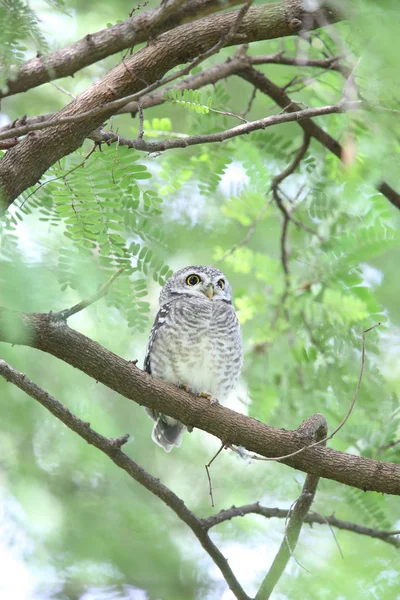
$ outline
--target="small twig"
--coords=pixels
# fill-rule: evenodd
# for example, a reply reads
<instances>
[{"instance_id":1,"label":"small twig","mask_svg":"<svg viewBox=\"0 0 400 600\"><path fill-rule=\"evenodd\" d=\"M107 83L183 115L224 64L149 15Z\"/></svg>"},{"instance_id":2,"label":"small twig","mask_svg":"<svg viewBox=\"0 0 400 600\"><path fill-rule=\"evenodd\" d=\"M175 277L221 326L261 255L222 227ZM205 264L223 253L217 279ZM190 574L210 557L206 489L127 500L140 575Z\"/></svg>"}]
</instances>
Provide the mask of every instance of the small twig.
<instances>
[{"instance_id":1,"label":"small twig","mask_svg":"<svg viewBox=\"0 0 400 600\"><path fill-rule=\"evenodd\" d=\"M244 118L247 116L251 109L257 93L257 89L254 85L252 93L250 97L246 108L243 112L242 115Z\"/></svg>"},{"instance_id":2,"label":"small twig","mask_svg":"<svg viewBox=\"0 0 400 600\"><path fill-rule=\"evenodd\" d=\"M215 263L215 265L225 260L229 256L235 253L237 249L245 245L250 241L254 234L256 230L258 224L263 218L272 202L272 198L268 198L264 205L258 214L254 219L251 224L244 238L237 243L231 248L224 253Z\"/></svg>"},{"instance_id":3,"label":"small twig","mask_svg":"<svg viewBox=\"0 0 400 600\"><path fill-rule=\"evenodd\" d=\"M81 301L69 309L65 309L56 313L53 313L52 317L55 319L59 319L65 321L73 315L81 311L89 306L106 295L110 287L115 280L126 268L121 268L110 277L108 281L101 285L99 289L96 293Z\"/></svg>"},{"instance_id":4,"label":"small twig","mask_svg":"<svg viewBox=\"0 0 400 600\"><path fill-rule=\"evenodd\" d=\"M331 533L337 547L340 555L342 559L344 559L344 555L342 551L341 547L339 543L336 535L334 531L333 527L329 521L328 518L323 515L319 515L329 527Z\"/></svg>"},{"instance_id":5,"label":"small twig","mask_svg":"<svg viewBox=\"0 0 400 600\"><path fill-rule=\"evenodd\" d=\"M53 81L48 82L56 89L67 95L71 98L75 100L76 98L76 96L58 84Z\"/></svg>"},{"instance_id":6,"label":"small twig","mask_svg":"<svg viewBox=\"0 0 400 600\"><path fill-rule=\"evenodd\" d=\"M10 149L14 147L18 144L20 140L16 137L14 138L5 139L1 141L0 142L0 150L6 150Z\"/></svg>"},{"instance_id":7,"label":"small twig","mask_svg":"<svg viewBox=\"0 0 400 600\"><path fill-rule=\"evenodd\" d=\"M279 461L287 459L299 454L315 446L323 444L330 440L340 431L347 421L353 410L360 388L364 370L365 360L365 335L372 330L381 325L380 321L362 332L362 340L361 363L359 375L355 391L351 402L346 414L338 426L330 435L323 439L303 447L296 451L287 455L276 457L263 457L256 455L248 455L248 458L256 460L271 461Z\"/></svg>"},{"instance_id":8,"label":"small twig","mask_svg":"<svg viewBox=\"0 0 400 600\"><path fill-rule=\"evenodd\" d=\"M208 479L209 487L209 493L211 501L211 505L213 508L215 507L213 493L211 478L210 473L210 469L211 465L213 462L225 447L225 444L222 444L218 451L216 453L213 457L208 464L205 465L205 467Z\"/></svg>"},{"instance_id":9,"label":"small twig","mask_svg":"<svg viewBox=\"0 0 400 600\"><path fill-rule=\"evenodd\" d=\"M53 182L60 179L65 179L69 175L79 168L82 167L94 152L98 144L95 142L94 146L91 149L80 163L61 175L47 180L37 186L33 191L29 193L27 197L24 199L19 208L22 208L32 195L33 195L41 188L49 183Z\"/></svg>"},{"instance_id":10,"label":"small twig","mask_svg":"<svg viewBox=\"0 0 400 600\"><path fill-rule=\"evenodd\" d=\"M130 435L131 434L126 434L117 438L110 439L110 441L115 447L119 449L128 442Z\"/></svg>"}]
</instances>

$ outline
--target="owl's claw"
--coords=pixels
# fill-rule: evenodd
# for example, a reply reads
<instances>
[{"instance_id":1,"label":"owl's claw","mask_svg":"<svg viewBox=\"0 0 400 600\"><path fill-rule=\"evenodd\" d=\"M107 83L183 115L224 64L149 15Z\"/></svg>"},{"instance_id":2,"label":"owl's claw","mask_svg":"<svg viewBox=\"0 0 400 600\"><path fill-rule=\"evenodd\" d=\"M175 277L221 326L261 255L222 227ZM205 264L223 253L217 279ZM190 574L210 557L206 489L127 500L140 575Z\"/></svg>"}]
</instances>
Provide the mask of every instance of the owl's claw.
<instances>
[{"instance_id":1,"label":"owl's claw","mask_svg":"<svg viewBox=\"0 0 400 600\"><path fill-rule=\"evenodd\" d=\"M212 397L212 395L206 392L200 392L196 394L198 397L202 397L207 399L209 401L210 405L219 404L218 399Z\"/></svg>"},{"instance_id":2,"label":"owl's claw","mask_svg":"<svg viewBox=\"0 0 400 600\"><path fill-rule=\"evenodd\" d=\"M184 390L189 393L193 393L193 389L189 386L178 381L177 381L175 385L179 388Z\"/></svg>"}]
</instances>

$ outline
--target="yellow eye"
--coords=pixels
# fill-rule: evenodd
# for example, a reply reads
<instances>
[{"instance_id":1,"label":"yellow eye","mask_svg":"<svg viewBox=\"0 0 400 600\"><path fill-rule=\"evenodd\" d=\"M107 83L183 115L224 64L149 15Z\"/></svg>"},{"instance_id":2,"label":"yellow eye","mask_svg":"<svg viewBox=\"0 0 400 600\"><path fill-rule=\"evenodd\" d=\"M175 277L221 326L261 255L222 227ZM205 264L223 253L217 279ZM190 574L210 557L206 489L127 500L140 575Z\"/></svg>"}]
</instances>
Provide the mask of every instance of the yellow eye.
<instances>
[{"instance_id":1,"label":"yellow eye","mask_svg":"<svg viewBox=\"0 0 400 600\"><path fill-rule=\"evenodd\" d=\"M188 276L186 280L187 285L192 286L193 286L199 283L201 280L199 276L195 274L192 274Z\"/></svg>"},{"instance_id":2,"label":"yellow eye","mask_svg":"<svg viewBox=\"0 0 400 600\"><path fill-rule=\"evenodd\" d=\"M223 279L219 279L221 280L218 280L217 285L223 290L225 287L225 281Z\"/></svg>"}]
</instances>

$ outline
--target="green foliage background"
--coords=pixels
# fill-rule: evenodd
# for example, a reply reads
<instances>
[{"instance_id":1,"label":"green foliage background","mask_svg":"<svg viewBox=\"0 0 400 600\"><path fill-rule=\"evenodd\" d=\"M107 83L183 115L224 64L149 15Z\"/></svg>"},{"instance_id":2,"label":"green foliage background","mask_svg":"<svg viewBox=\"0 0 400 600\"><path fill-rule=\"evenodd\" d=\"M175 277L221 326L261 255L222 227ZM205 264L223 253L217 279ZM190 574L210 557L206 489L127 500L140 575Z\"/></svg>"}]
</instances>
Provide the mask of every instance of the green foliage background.
<instances>
[{"instance_id":1,"label":"green foliage background","mask_svg":"<svg viewBox=\"0 0 400 600\"><path fill-rule=\"evenodd\" d=\"M315 411L325 414L332 430L341 420L353 396L360 368L361 332L380 320L384 325L367 336L367 361L361 390L352 418L331 443L337 449L394 462L399 462L400 411L399 400L400 371L398 360L400 319L398 274L400 213L375 191L375 184L384 178L398 191L399 127L395 112L333 114L317 122L343 143L354 140L357 158L345 168L313 140L300 168L282 186L288 197L297 199L296 218L319 235L290 226L290 286L287 295L280 256L281 214L272 201L249 243L229 252L243 238L268 199L271 179L287 166L303 139L295 122L216 145L196 146L151 157L114 144L91 154L92 142L52 167L38 186L27 191L0 221L0 304L25 312L59 310L90 294L122 265L126 268L105 299L71 319L71 325L125 358L142 360L159 290L173 270L189 264L217 264L231 279L247 352L242 380L230 405L276 427L293 428ZM0 583L1 597L70 599L159 598L165 600L230 599L224 582L185 526L163 505L21 392L1 380L0 425L0 552L6 555L11 576ZM54 358L31 349L1 344L1 355L106 436L131 435L126 452L175 491L200 517L212 514L204 465L218 448L218 441L197 430L186 436L181 450L166 455L150 441L151 423L140 408ZM400 581L397 550L381 542L340 531L336 533L343 557L328 526L305 527L296 554L301 565L292 561L273 596L278 599L397 598ZM289 55L305 51L319 58L323 49L362 57L356 67L357 83L370 103L396 110L400 80L396 65L400 52L394 28L396 2L378 3L359 1L355 23L335 25L333 38L325 32L311 35L312 45L290 39L252 44L250 54L270 54L284 47ZM34 2L0 1L0 15L6 24L0 38L0 57L4 68L0 86L26 56L50 51L126 17L132 7L127 2ZM169 94L164 105L145 110L145 138L213 132L238 124L236 120L217 111L242 113L253 90L240 79L232 78L198 93ZM249 464L226 451L211 468L217 510L259 500L267 506L289 507L298 495L304 475L274 462ZM250 516L218 526L213 535L250 594L255 592L281 541L285 523ZM314 506L316 511L377 528L399 528L398 499L348 488L329 481L321 481ZM58 110L69 98L49 84L2 102L4 120ZM302 68L307 85L292 96L312 107L339 100L343 84L340 73ZM76 95L122 59L117 54L58 84ZM299 74L299 68L269 66L260 68L280 86ZM260 118L279 111L258 93L248 118ZM113 119L121 134L134 138L138 131L138 120L126 116ZM234 54L233 48L212 57L202 69Z\"/></svg>"}]
</instances>

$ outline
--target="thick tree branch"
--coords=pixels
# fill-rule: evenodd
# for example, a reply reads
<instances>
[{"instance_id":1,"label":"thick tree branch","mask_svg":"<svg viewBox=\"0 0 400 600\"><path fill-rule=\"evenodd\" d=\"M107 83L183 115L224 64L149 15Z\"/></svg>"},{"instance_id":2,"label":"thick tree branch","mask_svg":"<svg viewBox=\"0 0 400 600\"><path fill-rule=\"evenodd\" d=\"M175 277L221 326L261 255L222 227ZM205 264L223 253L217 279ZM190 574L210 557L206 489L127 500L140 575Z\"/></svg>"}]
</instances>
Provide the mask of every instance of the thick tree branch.
<instances>
[{"instance_id":1,"label":"thick tree branch","mask_svg":"<svg viewBox=\"0 0 400 600\"><path fill-rule=\"evenodd\" d=\"M118 52L132 47L155 37L182 24L238 4L241 0L164 0L156 9L143 12L111 27L104 29L93 34L89 34L80 40L60 50L55 51L47 56L42 55L29 60L22 65L16 78L7 82L7 90L0 95L0 99L9 96L34 88L52 80L74 75L79 70Z\"/></svg>"},{"instance_id":2,"label":"thick tree branch","mask_svg":"<svg viewBox=\"0 0 400 600\"><path fill-rule=\"evenodd\" d=\"M239 73L240 76L276 102L277 104L288 112L297 112L301 108L299 104L293 102L283 89L276 85L261 73L252 67L248 67L243 71ZM313 121L309 119L298 121L304 132L318 141L342 161L344 154L343 149L339 142L333 138ZM377 185L377 189L395 206L400 209L400 195L390 186L386 182L382 182Z\"/></svg>"},{"instance_id":3,"label":"thick tree branch","mask_svg":"<svg viewBox=\"0 0 400 600\"><path fill-rule=\"evenodd\" d=\"M327 516L312 512L306 515L304 522L310 524L329 525L339 529L348 531L372 538L381 540L400 549L400 531L387 531L372 528L339 519L332 515ZM219 524L236 517L242 517L249 514L257 514L269 519L274 518L287 519L290 512L288 509L272 508L262 506L258 503L238 507L234 506L228 509L222 510L216 514L202 520L203 525L209 529Z\"/></svg>"},{"instance_id":4,"label":"thick tree branch","mask_svg":"<svg viewBox=\"0 0 400 600\"><path fill-rule=\"evenodd\" d=\"M129 399L179 420L186 425L199 428L219 438L221 442L244 447L248 450L265 457L275 457L295 452L313 441L303 427L293 431L278 430L217 404L210 406L206 399L197 397L144 373L134 365L111 352L87 337L72 329L62 320L53 314L33 313L18 313L2 308L0 312L0 341L30 346L56 356ZM365 490L371 490L400 496L400 465L378 461L316 446L281 462L294 468Z\"/></svg>"},{"instance_id":5,"label":"thick tree branch","mask_svg":"<svg viewBox=\"0 0 400 600\"><path fill-rule=\"evenodd\" d=\"M100 107L104 104L133 94L159 80L169 70L179 64L187 62L213 48L234 26L240 11L232 11L204 18L162 34L150 44L129 57L94 84L55 116L54 120L77 115ZM8 207L26 188L36 183L46 170L59 159L77 149L90 134L115 112L115 107L79 122L70 122L50 128L46 131L29 136L9 151L0 163L0 186L4 208ZM293 35L305 25L310 29L318 27L323 14L326 23L338 18L326 4L312 12L305 12L302 0L290 0L277 4L267 4L250 8L244 18L237 33L229 38L228 45Z\"/></svg>"},{"instance_id":6,"label":"thick tree branch","mask_svg":"<svg viewBox=\"0 0 400 600\"><path fill-rule=\"evenodd\" d=\"M114 439L106 438L91 428L89 424L83 421L73 414L57 400L21 373L2 360L0 360L0 375L35 399L68 427L75 432L89 444L93 445L105 454L118 466L125 471L135 480L163 501L190 528L204 549L209 555L220 570L228 585L238 600L249 600L247 595L239 584L226 559L212 541L207 533L207 529L199 519L186 507L184 502L158 479L151 475L130 458L121 450L121 446L127 442L129 435Z\"/></svg>"}]
</instances>

